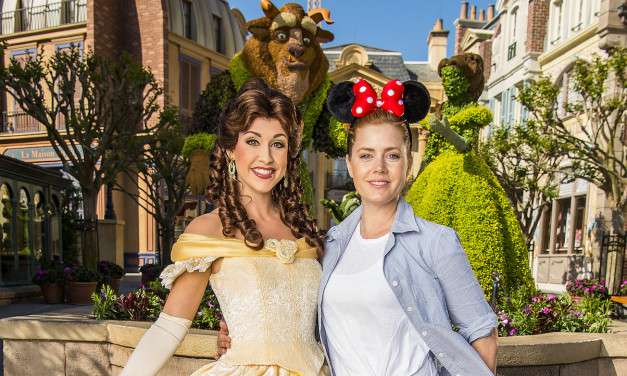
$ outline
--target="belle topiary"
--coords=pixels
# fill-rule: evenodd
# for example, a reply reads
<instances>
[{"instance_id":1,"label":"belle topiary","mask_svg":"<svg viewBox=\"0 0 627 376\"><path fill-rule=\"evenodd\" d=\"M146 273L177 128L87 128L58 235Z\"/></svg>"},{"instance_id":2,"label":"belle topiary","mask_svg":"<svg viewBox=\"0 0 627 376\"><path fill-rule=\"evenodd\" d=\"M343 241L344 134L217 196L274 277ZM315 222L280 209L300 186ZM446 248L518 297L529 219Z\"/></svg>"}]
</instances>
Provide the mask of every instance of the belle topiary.
<instances>
[{"instance_id":1,"label":"belle topiary","mask_svg":"<svg viewBox=\"0 0 627 376\"><path fill-rule=\"evenodd\" d=\"M416 214L428 220L454 228L457 232L474 271L487 297L492 295L492 272L499 272L502 285L511 292L520 286L532 286L524 238L514 212L503 189L485 162L477 152L479 130L493 120L490 111L486 108L478 105L477 100L483 88L483 63L480 56L473 54L465 54L442 60L438 68L448 100L442 106L441 113L431 117L429 138L425 155L427 165L418 176L406 195L406 199L413 207Z\"/></svg>"}]
</instances>

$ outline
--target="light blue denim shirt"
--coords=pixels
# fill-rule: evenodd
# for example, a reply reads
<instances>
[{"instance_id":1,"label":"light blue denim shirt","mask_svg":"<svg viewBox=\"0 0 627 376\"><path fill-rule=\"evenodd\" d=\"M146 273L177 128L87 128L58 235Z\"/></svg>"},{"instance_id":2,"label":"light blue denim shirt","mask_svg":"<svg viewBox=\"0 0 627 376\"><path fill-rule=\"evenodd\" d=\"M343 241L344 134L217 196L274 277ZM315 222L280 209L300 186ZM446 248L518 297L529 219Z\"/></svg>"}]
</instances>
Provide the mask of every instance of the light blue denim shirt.
<instances>
[{"instance_id":1,"label":"light blue denim shirt","mask_svg":"<svg viewBox=\"0 0 627 376\"><path fill-rule=\"evenodd\" d=\"M398 204L396 215L385 249L383 266L385 278L414 327L430 349L433 357L445 368L440 371L441 375L479 376L493 374L470 344L477 339L489 336L497 324L496 316L486 301L482 290L476 279L457 235L453 229L430 222L414 215L412 207L401 197ZM318 326L321 341L328 359L327 340L323 324L324 314L321 307L325 288L354 231L361 219L362 207L359 207L341 223L328 231L322 263L323 269L318 300ZM452 330L452 324L459 328L458 332Z\"/></svg>"}]
</instances>

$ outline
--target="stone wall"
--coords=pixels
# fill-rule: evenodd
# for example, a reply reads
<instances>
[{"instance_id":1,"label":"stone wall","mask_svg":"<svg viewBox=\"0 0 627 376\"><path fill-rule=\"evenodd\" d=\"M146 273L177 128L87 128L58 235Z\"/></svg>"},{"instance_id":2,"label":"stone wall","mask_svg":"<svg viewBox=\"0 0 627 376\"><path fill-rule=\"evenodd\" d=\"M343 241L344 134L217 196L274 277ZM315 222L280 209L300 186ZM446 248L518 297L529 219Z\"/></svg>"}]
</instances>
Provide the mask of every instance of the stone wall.
<instances>
[{"instance_id":1,"label":"stone wall","mask_svg":"<svg viewBox=\"0 0 627 376\"><path fill-rule=\"evenodd\" d=\"M0 320L0 336L4 342L4 376L41 375L70 375L75 376L118 375L127 361L134 348L150 323L144 322L110 321L98 321L79 316L41 316L33 315ZM562 375L577 376L612 376L627 375L627 332L612 334L556 333L539 335L499 338L498 366L498 376L558 376ZM188 375L213 359L216 352L216 332L193 329L158 375Z\"/></svg>"}]
</instances>

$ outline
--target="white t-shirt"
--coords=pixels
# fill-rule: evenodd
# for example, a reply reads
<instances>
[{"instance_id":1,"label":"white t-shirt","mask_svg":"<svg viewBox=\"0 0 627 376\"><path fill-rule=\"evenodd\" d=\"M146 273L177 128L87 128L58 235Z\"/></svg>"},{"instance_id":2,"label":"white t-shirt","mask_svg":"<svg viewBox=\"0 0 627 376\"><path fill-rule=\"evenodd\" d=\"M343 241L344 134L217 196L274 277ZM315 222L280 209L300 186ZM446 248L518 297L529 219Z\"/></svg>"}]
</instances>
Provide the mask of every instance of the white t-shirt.
<instances>
[{"instance_id":1,"label":"white t-shirt","mask_svg":"<svg viewBox=\"0 0 627 376\"><path fill-rule=\"evenodd\" d=\"M341 259L333 272L325 289L322 307L324 314L324 326L328 339L330 360L337 376L371 375L382 376L436 376L437 371L429 355L429 349L413 327L388 284L383 273L383 254L389 233L377 239L363 239L358 225Z\"/></svg>"}]
</instances>

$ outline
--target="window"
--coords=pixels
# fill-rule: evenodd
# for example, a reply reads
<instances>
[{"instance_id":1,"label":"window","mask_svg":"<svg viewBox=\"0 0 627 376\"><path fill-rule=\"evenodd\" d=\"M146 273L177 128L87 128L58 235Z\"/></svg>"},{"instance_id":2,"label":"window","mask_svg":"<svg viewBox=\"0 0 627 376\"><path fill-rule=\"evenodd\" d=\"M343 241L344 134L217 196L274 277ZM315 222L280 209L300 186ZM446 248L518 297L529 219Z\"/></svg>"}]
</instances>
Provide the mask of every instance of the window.
<instances>
[{"instance_id":1,"label":"window","mask_svg":"<svg viewBox=\"0 0 627 376\"><path fill-rule=\"evenodd\" d=\"M192 3L187 0L183 0L182 3L183 27L183 31L184 37L190 39L194 39L193 26Z\"/></svg>"},{"instance_id":2,"label":"window","mask_svg":"<svg viewBox=\"0 0 627 376\"><path fill-rule=\"evenodd\" d=\"M36 132L44 130L40 123L34 118L26 114L21 108L17 101L12 96L9 100L10 93L6 93L7 102L4 103L10 104L5 118L6 124L5 129L11 132L21 133L30 132ZM12 59L15 59L18 64L24 64L36 56L36 48L31 48L27 49L11 51L10 55Z\"/></svg>"},{"instance_id":3,"label":"window","mask_svg":"<svg viewBox=\"0 0 627 376\"><path fill-rule=\"evenodd\" d=\"M65 43L56 45L56 52L65 52L70 53L73 48L77 48L82 58L84 50L83 47L83 41L75 41L73 42ZM75 89L74 96L74 100L77 104L80 101L82 93L82 87L78 81ZM57 125L60 127L64 127L64 120L60 116L57 120ZM55 87L55 96L59 97L58 96L59 92L57 87Z\"/></svg>"},{"instance_id":4,"label":"window","mask_svg":"<svg viewBox=\"0 0 627 376\"><path fill-rule=\"evenodd\" d=\"M557 221L555 253L565 253L567 249L570 238L570 214L571 198L568 197L557 200L558 209L556 222Z\"/></svg>"},{"instance_id":5,"label":"window","mask_svg":"<svg viewBox=\"0 0 627 376\"><path fill-rule=\"evenodd\" d=\"M32 251L32 234L29 233L29 227L32 219L31 216L31 202L30 196L26 190L23 187L19 192L19 198L17 210L17 224L16 228L17 250L17 256L18 262L17 264L18 280L28 280L30 272L33 252Z\"/></svg>"},{"instance_id":6,"label":"window","mask_svg":"<svg viewBox=\"0 0 627 376\"><path fill-rule=\"evenodd\" d=\"M511 23L510 36L510 44L516 41L517 33L517 17L518 9L516 6L511 13L510 18Z\"/></svg>"},{"instance_id":7,"label":"window","mask_svg":"<svg viewBox=\"0 0 627 376\"><path fill-rule=\"evenodd\" d=\"M14 274L14 253L12 245L12 235L15 228L13 220L13 195L11 190L8 185L2 184L0 187L0 263L2 279L13 278Z\"/></svg>"},{"instance_id":8,"label":"window","mask_svg":"<svg viewBox=\"0 0 627 376\"><path fill-rule=\"evenodd\" d=\"M214 14L213 17L213 33L215 41L216 51L220 53L224 54L225 52L224 40L222 30L222 18Z\"/></svg>"},{"instance_id":9,"label":"window","mask_svg":"<svg viewBox=\"0 0 627 376\"><path fill-rule=\"evenodd\" d=\"M560 91L557 98L558 102L558 115L562 117L567 116L572 113L569 109L569 106L572 106L579 102L583 100L582 96L575 90L575 82L572 76L572 64L562 73L561 78L558 78L558 84L560 87Z\"/></svg>"},{"instance_id":10,"label":"window","mask_svg":"<svg viewBox=\"0 0 627 376\"><path fill-rule=\"evenodd\" d=\"M33 198L33 235L34 255L36 258L40 258L45 255L46 245L46 240L45 205L44 197L42 192L37 192Z\"/></svg>"},{"instance_id":11,"label":"window","mask_svg":"<svg viewBox=\"0 0 627 376\"><path fill-rule=\"evenodd\" d=\"M512 59L516 56L516 42L514 42L508 46L508 50L507 57L508 61Z\"/></svg>"},{"instance_id":12,"label":"window","mask_svg":"<svg viewBox=\"0 0 627 376\"><path fill-rule=\"evenodd\" d=\"M182 55L181 55L179 63L180 63L180 97L179 106L183 114L189 116L193 110L200 93L200 83L201 79L200 75L201 63L192 58Z\"/></svg>"},{"instance_id":13,"label":"window","mask_svg":"<svg viewBox=\"0 0 627 376\"><path fill-rule=\"evenodd\" d=\"M510 127L514 125L515 120L515 114L516 100L515 98L516 92L514 87L506 89L502 94L501 109L501 125L503 126Z\"/></svg>"},{"instance_id":14,"label":"window","mask_svg":"<svg viewBox=\"0 0 627 376\"><path fill-rule=\"evenodd\" d=\"M576 196L575 220L574 231L574 241L573 252L578 253L583 252L583 236L585 232L585 225L586 195Z\"/></svg>"},{"instance_id":15,"label":"window","mask_svg":"<svg viewBox=\"0 0 627 376\"><path fill-rule=\"evenodd\" d=\"M557 0L559 1L554 1L553 6L552 12L553 26L552 31L551 44L555 44L561 39L563 18L563 5L561 0Z\"/></svg>"},{"instance_id":16,"label":"window","mask_svg":"<svg viewBox=\"0 0 627 376\"><path fill-rule=\"evenodd\" d=\"M582 29L584 20L583 18L584 14L583 7L584 9L584 0L576 0L577 7L575 9L575 24L571 29L571 31L575 31L576 32Z\"/></svg>"}]
</instances>

